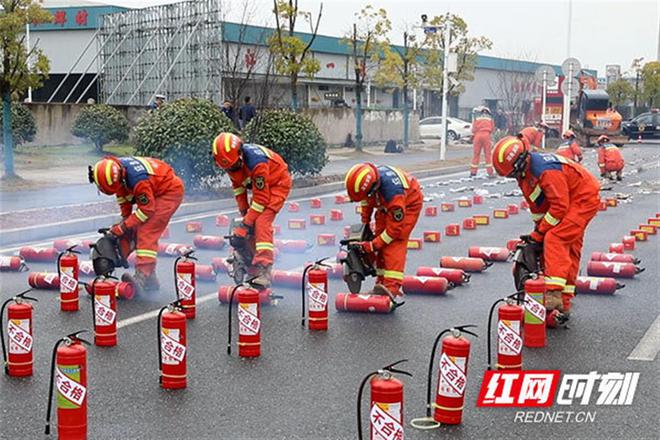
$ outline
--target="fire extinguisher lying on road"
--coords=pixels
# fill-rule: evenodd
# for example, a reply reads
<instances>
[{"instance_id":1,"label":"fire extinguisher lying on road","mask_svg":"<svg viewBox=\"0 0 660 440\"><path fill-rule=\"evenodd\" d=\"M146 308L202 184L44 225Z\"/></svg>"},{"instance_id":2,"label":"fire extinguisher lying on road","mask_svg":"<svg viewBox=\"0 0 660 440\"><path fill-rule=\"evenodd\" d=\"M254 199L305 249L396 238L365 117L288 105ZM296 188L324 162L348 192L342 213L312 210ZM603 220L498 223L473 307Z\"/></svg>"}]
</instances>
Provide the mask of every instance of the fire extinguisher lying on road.
<instances>
[{"instance_id":1,"label":"fire extinguisher lying on road","mask_svg":"<svg viewBox=\"0 0 660 440\"><path fill-rule=\"evenodd\" d=\"M77 256L78 252L74 250L77 246L76 243L59 254L57 261L57 267L60 284L59 288L60 292L60 311L79 311L79 265Z\"/></svg>"},{"instance_id":2,"label":"fire extinguisher lying on road","mask_svg":"<svg viewBox=\"0 0 660 440\"><path fill-rule=\"evenodd\" d=\"M382 438L404 439L404 394L403 383L393 375L400 374L413 377L410 372L393 368L397 365L408 361L404 359L367 374L360 384L357 399L357 422L358 440L363 440L362 423L362 399L364 388L368 381L370 386L370 411L369 415L370 423L370 439Z\"/></svg>"},{"instance_id":3,"label":"fire extinguisher lying on road","mask_svg":"<svg viewBox=\"0 0 660 440\"><path fill-rule=\"evenodd\" d=\"M487 335L487 350L488 370L492 370L491 340L493 312L499 303L505 303L498 308L497 335L497 358L496 369L500 370L507 369L522 369L522 356L523 340L522 336L524 313L524 307L520 304L525 301L524 296L525 291L520 291L500 299L493 303L490 310L488 318Z\"/></svg>"},{"instance_id":4,"label":"fire extinguisher lying on road","mask_svg":"<svg viewBox=\"0 0 660 440\"><path fill-rule=\"evenodd\" d=\"M228 311L228 331L227 354L231 356L232 322L232 313L234 296L238 290L238 305L237 303L239 325L238 348L240 357L256 357L260 356L261 344L261 312L259 295L259 291L253 288L249 287L249 280L244 284L236 285L232 290L230 295Z\"/></svg>"},{"instance_id":5,"label":"fire extinguisher lying on road","mask_svg":"<svg viewBox=\"0 0 660 440\"><path fill-rule=\"evenodd\" d=\"M463 333L478 337L478 335L466 329L476 327L475 325L462 325L441 331L436 337L432 349L429 365L427 381L427 406L426 417L418 418L411 420L411 426L420 429L433 429L438 427L442 424L456 425L461 423L462 417L464 398L467 380L467 368L470 349L470 341L464 337ZM431 391L433 368L437 347L443 335L450 332L452 333L442 340L442 347L439 362L439 374L435 402L432 401Z\"/></svg>"},{"instance_id":6,"label":"fire extinguisher lying on road","mask_svg":"<svg viewBox=\"0 0 660 440\"><path fill-rule=\"evenodd\" d=\"M419 266L416 272L416 276L435 277L440 277L445 278L456 286L469 283L471 276L472 275L461 269L451 269L439 267L435 267Z\"/></svg>"},{"instance_id":7,"label":"fire extinguisher lying on road","mask_svg":"<svg viewBox=\"0 0 660 440\"><path fill-rule=\"evenodd\" d=\"M28 289L5 301L0 308L0 335L5 372L8 376L18 377L31 376L33 372L33 307L28 301L39 302L36 298L25 296L33 289ZM7 317L8 351L5 342L5 337L4 332L5 328L4 317L4 311L7 307Z\"/></svg>"},{"instance_id":8,"label":"fire extinguisher lying on road","mask_svg":"<svg viewBox=\"0 0 660 440\"><path fill-rule=\"evenodd\" d=\"M45 431L46 436L50 434L50 424L54 385L57 389L57 430L59 439L87 439L87 404L88 400L87 377L87 351L83 344L91 344L78 336L86 330L82 330L68 335L56 342L52 352L51 369Z\"/></svg>"},{"instance_id":9,"label":"fire extinguisher lying on road","mask_svg":"<svg viewBox=\"0 0 660 440\"><path fill-rule=\"evenodd\" d=\"M576 277L576 293L595 294L613 295L616 291L625 287L625 285L618 282L616 279L607 277Z\"/></svg>"},{"instance_id":10,"label":"fire extinguisher lying on road","mask_svg":"<svg viewBox=\"0 0 660 440\"><path fill-rule=\"evenodd\" d=\"M185 388L187 384L186 376L187 374L187 343L186 324L187 318L181 306L181 301L177 300L161 308L159 312L157 322L157 329L159 353L158 357L159 361L159 381L162 388L167 389L178 389Z\"/></svg>"},{"instance_id":11,"label":"fire extinguisher lying on road","mask_svg":"<svg viewBox=\"0 0 660 440\"><path fill-rule=\"evenodd\" d=\"M42 272L30 272L28 275L28 283L31 288L40 289L54 290L58 290L60 286L59 278L56 273Z\"/></svg>"},{"instance_id":12,"label":"fire extinguisher lying on road","mask_svg":"<svg viewBox=\"0 0 660 440\"><path fill-rule=\"evenodd\" d=\"M328 257L316 261L315 263L309 265L304 269L302 277L301 300L301 324L304 328L307 313L308 326L310 330L328 330L328 301L329 297L328 284L328 265L323 263ZM309 308L307 311L305 298L309 296Z\"/></svg>"},{"instance_id":13,"label":"fire extinguisher lying on road","mask_svg":"<svg viewBox=\"0 0 660 440\"><path fill-rule=\"evenodd\" d=\"M0 272L21 272L29 270L29 268L23 258L19 256L0 256Z\"/></svg>"},{"instance_id":14,"label":"fire extinguisher lying on road","mask_svg":"<svg viewBox=\"0 0 660 440\"><path fill-rule=\"evenodd\" d=\"M174 275L176 299L179 303L184 315L189 319L194 319L196 315L196 264L197 258L191 255L195 252L190 250L183 255L176 258L174 265Z\"/></svg>"}]
</instances>

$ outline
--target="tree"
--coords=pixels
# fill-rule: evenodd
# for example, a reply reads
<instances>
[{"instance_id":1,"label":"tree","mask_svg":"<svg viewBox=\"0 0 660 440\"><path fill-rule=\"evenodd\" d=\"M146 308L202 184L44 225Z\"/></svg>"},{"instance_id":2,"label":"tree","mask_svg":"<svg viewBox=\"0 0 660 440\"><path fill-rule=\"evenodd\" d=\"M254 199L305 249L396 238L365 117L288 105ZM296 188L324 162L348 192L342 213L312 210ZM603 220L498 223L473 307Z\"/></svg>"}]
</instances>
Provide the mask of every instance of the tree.
<instances>
[{"instance_id":1,"label":"tree","mask_svg":"<svg viewBox=\"0 0 660 440\"><path fill-rule=\"evenodd\" d=\"M540 96L540 87L536 81L532 73L522 72L516 65L517 61L508 61L504 63L503 68L497 72L495 81L489 83L489 87L493 95L499 97L501 106L507 113L509 119L508 124L511 133L516 133L522 128L525 121L525 117L531 108L531 104L534 96ZM534 62L533 57L523 54L514 59Z\"/></svg>"},{"instance_id":2,"label":"tree","mask_svg":"<svg viewBox=\"0 0 660 440\"><path fill-rule=\"evenodd\" d=\"M274 56L274 66L277 73L288 77L291 89L291 107L294 112L298 108L297 89L299 77L303 74L311 78L321 69L319 61L309 56L311 47L316 37L323 9L322 2L315 22L310 12L301 11L298 7L298 0L274 0L275 31L268 41L269 50ZM299 16L310 25L311 37L306 43L294 33Z\"/></svg>"},{"instance_id":3,"label":"tree","mask_svg":"<svg viewBox=\"0 0 660 440\"><path fill-rule=\"evenodd\" d=\"M352 52L356 102L355 107L355 116L356 124L355 143L357 151L362 149L362 93L364 89L364 84L371 66L367 63L376 64L383 50L389 47L386 36L391 30L391 23L384 8L376 10L369 4L356 14L356 21L353 25L352 31L344 38L343 43L349 46Z\"/></svg>"},{"instance_id":4,"label":"tree","mask_svg":"<svg viewBox=\"0 0 660 440\"><path fill-rule=\"evenodd\" d=\"M660 106L660 61L653 61L645 64L641 70L642 84L642 95L644 102L646 102L649 108Z\"/></svg>"},{"instance_id":5,"label":"tree","mask_svg":"<svg viewBox=\"0 0 660 440\"><path fill-rule=\"evenodd\" d=\"M236 105L245 92L257 73L266 73L270 67L268 62L269 58L261 44L256 44L252 41L251 28L249 24L257 14L257 4L248 0L243 0L240 13L241 17L239 23L227 23L230 10L231 3L227 2L223 12L224 27L232 26L232 33L235 29L236 33L233 37L234 44L228 45L222 56L221 70L223 75L224 97ZM263 28L256 38L259 43L266 42L268 29ZM229 32L226 28L223 32Z\"/></svg>"},{"instance_id":6,"label":"tree","mask_svg":"<svg viewBox=\"0 0 660 440\"><path fill-rule=\"evenodd\" d=\"M92 104L84 107L77 116L72 127L71 132L74 136L88 139L94 143L97 153L103 153L103 146L111 141L122 142L128 138L129 128L128 120L121 112L109 105L105 104Z\"/></svg>"},{"instance_id":7,"label":"tree","mask_svg":"<svg viewBox=\"0 0 660 440\"><path fill-rule=\"evenodd\" d=\"M619 79L610 83L607 88L607 92L610 100L613 106L619 106L625 104L628 100L634 96L635 92L634 87L630 83L630 82L624 79Z\"/></svg>"},{"instance_id":8,"label":"tree","mask_svg":"<svg viewBox=\"0 0 660 440\"><path fill-rule=\"evenodd\" d=\"M448 49L457 55L457 71L451 75L458 82L449 84L448 94L458 95L464 91L464 87L459 81L471 81L475 78L473 74L476 66L478 52L492 47L491 40L483 36L473 37L469 35L467 23L458 15L448 14L433 17L427 24L436 28L436 32L430 33L425 33L425 40L424 44L428 49L423 52L424 61L424 81L432 88L436 89L438 93L442 93L442 85L444 62L444 51L447 47L444 37L446 26L451 23L450 39L451 45Z\"/></svg>"},{"instance_id":9,"label":"tree","mask_svg":"<svg viewBox=\"0 0 660 440\"><path fill-rule=\"evenodd\" d=\"M402 91L404 103L404 124L403 143L406 148L409 142L409 104L408 93L411 88L416 88L420 83L421 78L419 73L423 70L420 65L422 50L422 46L416 39L414 35L404 32L403 39L403 47L386 45L383 51L383 58L375 75L376 82L380 85L394 84L398 86Z\"/></svg>"},{"instance_id":10,"label":"tree","mask_svg":"<svg viewBox=\"0 0 660 440\"><path fill-rule=\"evenodd\" d=\"M39 87L49 72L49 61L36 44L28 50L25 46L25 26L30 23L41 23L51 21L51 14L43 9L37 0L0 0L0 50L2 57L0 64L0 93L3 105L3 127L5 178L12 178L16 177L14 169L11 103L12 97L18 98L30 87Z\"/></svg>"}]
</instances>

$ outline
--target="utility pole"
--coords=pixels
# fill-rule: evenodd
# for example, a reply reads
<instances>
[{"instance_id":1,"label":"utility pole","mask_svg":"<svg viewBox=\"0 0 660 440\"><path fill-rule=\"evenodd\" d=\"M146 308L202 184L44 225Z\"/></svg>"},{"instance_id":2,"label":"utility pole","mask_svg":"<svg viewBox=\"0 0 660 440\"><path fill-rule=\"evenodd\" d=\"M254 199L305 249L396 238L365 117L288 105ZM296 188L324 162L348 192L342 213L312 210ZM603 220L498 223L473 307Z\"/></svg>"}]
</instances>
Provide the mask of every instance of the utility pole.
<instances>
[{"instance_id":1,"label":"utility pole","mask_svg":"<svg viewBox=\"0 0 660 440\"><path fill-rule=\"evenodd\" d=\"M632 117L635 117L637 109L639 92L639 84L641 68L641 63L644 59L644 56L639 58L635 58L632 63L632 67L635 71L635 92L633 101Z\"/></svg>"},{"instance_id":2,"label":"utility pole","mask_svg":"<svg viewBox=\"0 0 660 440\"><path fill-rule=\"evenodd\" d=\"M447 128L448 106L449 69L449 58L451 43L451 17L448 12L446 15L444 34L443 63L443 75L442 98L442 114L440 156L440 160L445 160L446 156L447 142ZM439 29L437 26L427 25L428 16L426 14L422 14L422 27L425 33L437 33Z\"/></svg>"}]
</instances>

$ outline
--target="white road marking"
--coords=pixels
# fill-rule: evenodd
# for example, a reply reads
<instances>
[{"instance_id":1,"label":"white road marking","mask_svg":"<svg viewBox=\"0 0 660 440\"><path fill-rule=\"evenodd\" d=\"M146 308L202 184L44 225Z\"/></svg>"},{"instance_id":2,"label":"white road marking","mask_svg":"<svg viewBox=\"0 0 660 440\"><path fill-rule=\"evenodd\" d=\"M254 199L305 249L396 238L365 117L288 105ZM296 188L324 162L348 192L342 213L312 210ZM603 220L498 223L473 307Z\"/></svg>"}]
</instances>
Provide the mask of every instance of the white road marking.
<instances>
[{"instance_id":1,"label":"white road marking","mask_svg":"<svg viewBox=\"0 0 660 440\"><path fill-rule=\"evenodd\" d=\"M117 326L118 329L142 322L157 317L159 313L160 309L158 309L118 321ZM198 305L209 301L217 297L217 292L207 294L200 296L196 298L196 305Z\"/></svg>"},{"instance_id":2,"label":"white road marking","mask_svg":"<svg viewBox=\"0 0 660 440\"><path fill-rule=\"evenodd\" d=\"M627 358L628 360L653 361L660 350L660 315L658 315L639 342Z\"/></svg>"},{"instance_id":3,"label":"white road marking","mask_svg":"<svg viewBox=\"0 0 660 440\"><path fill-rule=\"evenodd\" d=\"M118 321L117 326L118 329L142 322L153 318L157 317L161 308ZM196 305L198 305L209 301L217 297L217 292L212 293L199 296L196 299ZM287 272L302 272L305 266L300 266L287 270Z\"/></svg>"}]
</instances>

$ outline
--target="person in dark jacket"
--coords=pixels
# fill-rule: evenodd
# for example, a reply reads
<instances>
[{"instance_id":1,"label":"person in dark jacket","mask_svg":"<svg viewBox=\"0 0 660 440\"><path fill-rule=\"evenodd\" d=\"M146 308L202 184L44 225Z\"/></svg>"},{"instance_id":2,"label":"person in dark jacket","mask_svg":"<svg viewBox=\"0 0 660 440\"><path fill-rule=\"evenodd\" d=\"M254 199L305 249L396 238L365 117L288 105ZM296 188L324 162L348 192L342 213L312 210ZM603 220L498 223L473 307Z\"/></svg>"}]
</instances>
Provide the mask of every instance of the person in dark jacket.
<instances>
[{"instance_id":1,"label":"person in dark jacket","mask_svg":"<svg viewBox=\"0 0 660 440\"><path fill-rule=\"evenodd\" d=\"M244 104L240 107L239 111L239 115L240 125L243 129L256 115L256 109L251 102L251 98L247 95L244 99Z\"/></svg>"}]
</instances>

